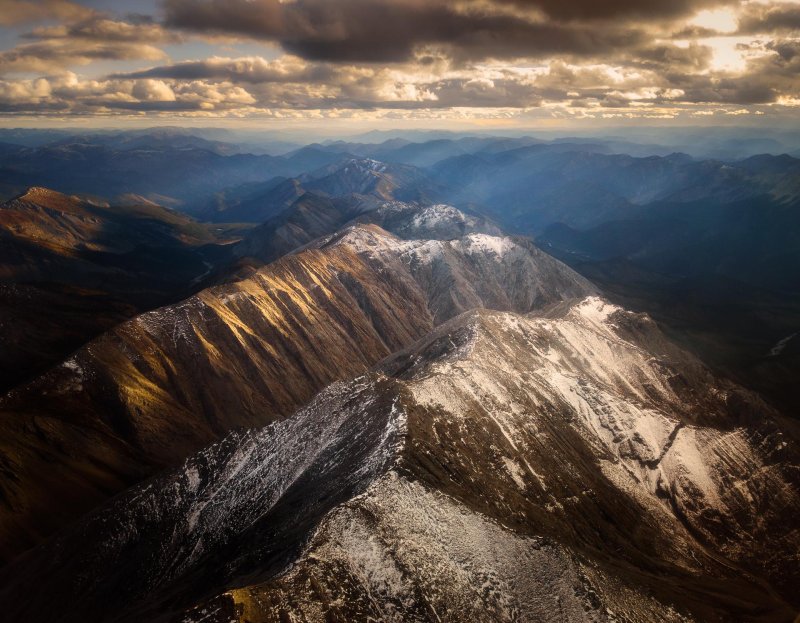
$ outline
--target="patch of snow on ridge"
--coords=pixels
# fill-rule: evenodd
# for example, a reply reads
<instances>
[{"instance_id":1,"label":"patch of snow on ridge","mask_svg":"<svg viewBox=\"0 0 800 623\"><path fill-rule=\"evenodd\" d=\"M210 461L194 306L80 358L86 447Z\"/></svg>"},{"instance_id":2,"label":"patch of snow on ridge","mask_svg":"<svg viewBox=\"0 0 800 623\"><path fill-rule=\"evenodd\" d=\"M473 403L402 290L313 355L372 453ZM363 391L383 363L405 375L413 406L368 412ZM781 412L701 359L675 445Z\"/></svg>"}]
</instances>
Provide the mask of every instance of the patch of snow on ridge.
<instances>
[{"instance_id":1,"label":"patch of snow on ridge","mask_svg":"<svg viewBox=\"0 0 800 623\"><path fill-rule=\"evenodd\" d=\"M785 349L791 340L796 337L799 333L793 333L785 337L779 341L772 347L767 356L770 357L776 357L780 355Z\"/></svg>"},{"instance_id":2,"label":"patch of snow on ridge","mask_svg":"<svg viewBox=\"0 0 800 623\"><path fill-rule=\"evenodd\" d=\"M615 305L596 296L592 296L585 299L575 306L572 311L578 314L583 318L591 322L596 325L603 325L607 324L608 318L616 312L621 310L620 306Z\"/></svg>"},{"instance_id":3,"label":"patch of snow on ridge","mask_svg":"<svg viewBox=\"0 0 800 623\"><path fill-rule=\"evenodd\" d=\"M510 251L519 247L508 237L491 236L484 234L470 234L461 240L461 245L464 251L471 254L477 253L482 254L492 253L501 259Z\"/></svg>"},{"instance_id":4,"label":"patch of snow on ridge","mask_svg":"<svg viewBox=\"0 0 800 623\"><path fill-rule=\"evenodd\" d=\"M62 366L68 369L75 373L79 378L83 379L83 371L81 366L77 362L76 358L73 357L63 362Z\"/></svg>"},{"instance_id":5,"label":"patch of snow on ridge","mask_svg":"<svg viewBox=\"0 0 800 623\"><path fill-rule=\"evenodd\" d=\"M525 491L526 487L523 477L524 473L517 463L517 462L510 458L504 456L502 459L509 474L520 490Z\"/></svg>"},{"instance_id":6,"label":"patch of snow on ridge","mask_svg":"<svg viewBox=\"0 0 800 623\"><path fill-rule=\"evenodd\" d=\"M438 240L429 240L427 241L413 241L405 243L401 248L404 258L423 264L431 264L438 260L443 258L446 243Z\"/></svg>"},{"instance_id":7,"label":"patch of snow on ridge","mask_svg":"<svg viewBox=\"0 0 800 623\"><path fill-rule=\"evenodd\" d=\"M349 227L340 235L331 237L332 246L347 246L357 253L372 253L386 251L396 251L404 246L402 242L390 233L372 227L356 225Z\"/></svg>"},{"instance_id":8,"label":"patch of snow on ridge","mask_svg":"<svg viewBox=\"0 0 800 623\"><path fill-rule=\"evenodd\" d=\"M424 226L429 227L445 222L454 222L459 223L463 222L467 219L464 214L452 206L445 204L435 204L437 205L427 206L417 210L411 222L412 226L416 227L420 227Z\"/></svg>"},{"instance_id":9,"label":"patch of snow on ridge","mask_svg":"<svg viewBox=\"0 0 800 623\"><path fill-rule=\"evenodd\" d=\"M59 388L60 392L73 391L79 391L83 389L83 384L86 378L86 374L82 366L78 363L77 358L74 356L62 363L61 368L68 370L71 374L71 380L63 387Z\"/></svg>"},{"instance_id":10,"label":"patch of snow on ridge","mask_svg":"<svg viewBox=\"0 0 800 623\"><path fill-rule=\"evenodd\" d=\"M351 166L361 171L370 171L378 173L382 173L386 171L387 167L385 163L372 159L367 158L365 159L351 159L343 167L345 173L349 172Z\"/></svg>"}]
</instances>

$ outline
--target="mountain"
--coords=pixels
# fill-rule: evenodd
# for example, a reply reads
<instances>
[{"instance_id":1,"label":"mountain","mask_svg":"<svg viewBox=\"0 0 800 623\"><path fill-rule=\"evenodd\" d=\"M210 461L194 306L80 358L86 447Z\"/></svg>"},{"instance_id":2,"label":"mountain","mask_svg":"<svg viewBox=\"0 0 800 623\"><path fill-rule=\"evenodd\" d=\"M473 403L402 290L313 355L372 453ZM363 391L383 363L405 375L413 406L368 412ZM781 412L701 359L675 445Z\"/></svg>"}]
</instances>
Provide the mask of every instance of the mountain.
<instances>
[{"instance_id":1,"label":"mountain","mask_svg":"<svg viewBox=\"0 0 800 623\"><path fill-rule=\"evenodd\" d=\"M536 242L596 283L620 303L644 310L672 329L674 336L720 371L761 392L788 413L797 413L800 403L792 380L800 371L797 360L787 355L775 358L768 355L775 343L798 330L800 313L800 214L797 203L785 203L766 196L724 204L710 201L654 204L633 218L610 221L582 230L561 224L548 227ZM770 162L782 170L784 166L770 158Z\"/></svg>"},{"instance_id":2,"label":"mountain","mask_svg":"<svg viewBox=\"0 0 800 623\"><path fill-rule=\"evenodd\" d=\"M214 195L205 208L198 208L196 217L214 222L241 223L262 223L276 216L288 208L306 192L297 178L276 177L265 182L247 184L222 190Z\"/></svg>"},{"instance_id":3,"label":"mountain","mask_svg":"<svg viewBox=\"0 0 800 623\"><path fill-rule=\"evenodd\" d=\"M329 153L354 156L373 159L384 162L409 165L421 168L429 167L448 158L481 152L496 153L543 142L531 137L512 138L488 136L482 137L444 138L413 142L403 139L390 139L380 143L368 143L337 141L312 146L315 152L323 151Z\"/></svg>"},{"instance_id":4,"label":"mountain","mask_svg":"<svg viewBox=\"0 0 800 623\"><path fill-rule=\"evenodd\" d=\"M385 200L392 200L430 202L442 196L442 189L433 184L424 172L412 166L386 163L371 159L350 159L307 174L304 180L304 185L308 190L323 193L331 196L368 195Z\"/></svg>"},{"instance_id":5,"label":"mountain","mask_svg":"<svg viewBox=\"0 0 800 623\"><path fill-rule=\"evenodd\" d=\"M533 315L477 310L460 315L355 380L332 385L292 417L262 429L236 432L190 458L180 467L126 493L0 571L0 608L14 620L37 621L416 621L792 621L798 610L797 594L798 430L749 393L712 376L696 359L671 345L647 316L627 312L594 296L560 303Z\"/></svg>"},{"instance_id":6,"label":"mountain","mask_svg":"<svg viewBox=\"0 0 800 623\"><path fill-rule=\"evenodd\" d=\"M374 224L404 239L422 239L427 238L447 240L461 237L469 233L483 233L495 236L502 235L501 229L484 217L463 212L445 204L431 205L398 201L382 201L372 197L360 195L347 195L333 198L308 191L282 213L250 231L233 249L235 254L244 261L268 262L350 224Z\"/></svg>"},{"instance_id":7,"label":"mountain","mask_svg":"<svg viewBox=\"0 0 800 623\"><path fill-rule=\"evenodd\" d=\"M788 623L799 617L800 426L796 417L800 294L797 290L798 161L790 156L756 156L734 161L703 160L644 144L628 155L625 140L503 138L442 135L425 142L321 143L275 158L242 153L225 132L191 133L168 130L74 136L32 135L27 143L0 145L0 191L38 176L82 191L74 196L35 186L0 206L0 363L7 387L0 392L0 609L12 621L242 623L305 621L615 621ZM204 225L160 205L178 206L217 223ZM536 241L503 233L503 226L538 236Z\"/></svg>"},{"instance_id":8,"label":"mountain","mask_svg":"<svg viewBox=\"0 0 800 623\"><path fill-rule=\"evenodd\" d=\"M266 182L231 187L217 193L205 208L196 210L199 217L218 222L235 222L264 223L272 219L287 220L293 203L298 200L296 208L302 208L304 202L299 200L308 192L319 196L350 201L355 195L357 204L367 198L376 201L398 200L430 203L444 192L430 181L423 171L409 166L379 162L375 160L358 158L335 154L332 158L324 159L333 162L294 178L277 177ZM328 229L320 232L310 238L332 231Z\"/></svg>"},{"instance_id":9,"label":"mountain","mask_svg":"<svg viewBox=\"0 0 800 623\"><path fill-rule=\"evenodd\" d=\"M7 560L114 493L197 450L235 428L259 426L286 417L331 382L361 374L379 360L422 337L436 325L476 306L526 312L595 290L583 279L524 240L473 232L452 240L402 240L375 226L360 223L269 264L245 280L205 290L181 303L146 313L107 332L40 377L0 398L0 465L7 476L0 484L0 551ZM462 217L459 221L466 229L473 221ZM405 210L412 222L418 212Z\"/></svg>"},{"instance_id":10,"label":"mountain","mask_svg":"<svg viewBox=\"0 0 800 623\"><path fill-rule=\"evenodd\" d=\"M234 254L246 262L252 257L257 264L270 262L325 235L330 234L365 212L371 211L375 206L375 202L363 197L354 196L340 197L332 197L311 192L304 192L289 207L261 225L252 229L241 242L233 248Z\"/></svg>"},{"instance_id":11,"label":"mountain","mask_svg":"<svg viewBox=\"0 0 800 623\"><path fill-rule=\"evenodd\" d=\"M582 144L559 143L550 145L536 145L493 154L470 154L441 161L429 169L432 179L449 190L445 200L456 205L478 205L503 226L518 233L539 234L552 224L561 223L577 229L586 229L610 221L643 217L653 203L686 204L704 202L723 205L766 197L786 206L798 200L798 160L785 156L759 156L740 162L700 161L683 154L637 158L628 155L596 153Z\"/></svg>"},{"instance_id":12,"label":"mountain","mask_svg":"<svg viewBox=\"0 0 800 623\"><path fill-rule=\"evenodd\" d=\"M407 212L397 207L412 203L414 211L421 206L431 204L431 198L438 196L440 190L433 186L421 171L412 167L393 165L367 159L349 159L343 163L321 169L296 180L286 180L252 197L242 206L251 216L255 213L274 215L252 231L234 250L238 258L254 258L260 262L269 262L324 235L331 233L355 219L386 226L391 212L400 217L395 224L400 228L408 219ZM463 218L462 213L454 209L442 222L450 222L452 218ZM435 238L440 234L429 231L425 234ZM377 213L379 207L395 206ZM501 231L495 227L494 233ZM462 228L462 234L468 230Z\"/></svg>"},{"instance_id":13,"label":"mountain","mask_svg":"<svg viewBox=\"0 0 800 623\"><path fill-rule=\"evenodd\" d=\"M166 128L158 129L154 128L141 131L127 131L84 134L68 137L48 143L52 147L84 144L89 145L104 145L121 151L136 150L151 150L155 151L168 150L184 150L201 149L221 155L229 155L241 152L235 144L220 141L207 139L180 128Z\"/></svg>"},{"instance_id":14,"label":"mountain","mask_svg":"<svg viewBox=\"0 0 800 623\"><path fill-rule=\"evenodd\" d=\"M3 347L0 351L0 388L7 390L24 379L62 360L69 352L115 324L148 309L178 300L192 293L193 287L209 270L217 250L214 232L185 216L143 201L111 206L61 194L44 188L34 187L18 197L0 205L0 320L4 329Z\"/></svg>"},{"instance_id":15,"label":"mountain","mask_svg":"<svg viewBox=\"0 0 800 623\"><path fill-rule=\"evenodd\" d=\"M208 202L209 198L224 188L245 183L265 181L279 175L296 174L282 158L264 155L238 154L222 155L216 147L210 148L200 141L177 141L156 137L140 137L135 141L124 141L122 145L106 138L100 141L72 140L29 148L0 156L0 188L11 187L44 186L66 193L113 197L130 193L141 195L161 203L169 200L189 213Z\"/></svg>"},{"instance_id":16,"label":"mountain","mask_svg":"<svg viewBox=\"0 0 800 623\"><path fill-rule=\"evenodd\" d=\"M310 144L284 155L284 157L292 172L292 176L318 170L325 167L334 166L342 162L353 158L354 156L345 152L327 149L321 145L317 144Z\"/></svg>"},{"instance_id":17,"label":"mountain","mask_svg":"<svg viewBox=\"0 0 800 623\"><path fill-rule=\"evenodd\" d=\"M374 224L406 240L431 238L441 240L453 240L471 233L478 234L486 234L494 237L503 236L502 230L488 219L479 215L466 213L446 204L425 205L395 201L381 203L356 217L353 222Z\"/></svg>"}]
</instances>

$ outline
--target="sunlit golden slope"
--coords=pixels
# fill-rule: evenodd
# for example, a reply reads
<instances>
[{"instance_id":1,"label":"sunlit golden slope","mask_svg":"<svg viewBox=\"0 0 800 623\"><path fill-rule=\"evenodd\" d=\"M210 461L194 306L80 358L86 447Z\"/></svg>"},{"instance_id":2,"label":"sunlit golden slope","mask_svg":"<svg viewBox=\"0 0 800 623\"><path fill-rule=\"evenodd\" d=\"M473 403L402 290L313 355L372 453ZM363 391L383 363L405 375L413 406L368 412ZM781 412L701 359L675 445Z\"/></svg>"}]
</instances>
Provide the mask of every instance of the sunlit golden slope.
<instances>
[{"instance_id":1,"label":"sunlit golden slope","mask_svg":"<svg viewBox=\"0 0 800 623\"><path fill-rule=\"evenodd\" d=\"M196 282L209 270L212 237L206 227L167 209L130 198L128 204L112 206L90 202L43 188L31 188L24 194L0 205L0 324L4 337L0 351L0 391L4 392L59 362L73 350L107 329L141 312L180 300L197 290Z\"/></svg>"}]
</instances>

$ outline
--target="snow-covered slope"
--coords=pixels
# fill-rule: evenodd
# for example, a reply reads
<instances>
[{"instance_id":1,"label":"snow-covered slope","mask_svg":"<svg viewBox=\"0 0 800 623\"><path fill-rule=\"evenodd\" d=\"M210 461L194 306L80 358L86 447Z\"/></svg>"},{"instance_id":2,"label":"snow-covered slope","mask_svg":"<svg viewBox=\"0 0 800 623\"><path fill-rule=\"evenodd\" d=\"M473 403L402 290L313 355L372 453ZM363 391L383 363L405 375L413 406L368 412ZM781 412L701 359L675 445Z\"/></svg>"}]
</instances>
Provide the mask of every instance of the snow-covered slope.
<instances>
[{"instance_id":1,"label":"snow-covered slope","mask_svg":"<svg viewBox=\"0 0 800 623\"><path fill-rule=\"evenodd\" d=\"M98 513L0 572L0 608L14 620L39 621L371 621L790 621L796 615L797 555L800 544L795 522L800 506L796 433L753 395L712 377L698 362L669 343L647 317L628 313L594 296L555 305L539 316L478 310L454 318L365 376L332 386L291 418L258 431L236 433L187 461L182 468L123 494Z\"/></svg>"},{"instance_id":2,"label":"snow-covered slope","mask_svg":"<svg viewBox=\"0 0 800 623\"><path fill-rule=\"evenodd\" d=\"M373 209L356 218L357 222L374 224L404 239L429 239L450 240L474 233L481 233L493 236L503 236L503 231L484 217L467 214L447 204L422 205L396 201L380 203Z\"/></svg>"}]
</instances>

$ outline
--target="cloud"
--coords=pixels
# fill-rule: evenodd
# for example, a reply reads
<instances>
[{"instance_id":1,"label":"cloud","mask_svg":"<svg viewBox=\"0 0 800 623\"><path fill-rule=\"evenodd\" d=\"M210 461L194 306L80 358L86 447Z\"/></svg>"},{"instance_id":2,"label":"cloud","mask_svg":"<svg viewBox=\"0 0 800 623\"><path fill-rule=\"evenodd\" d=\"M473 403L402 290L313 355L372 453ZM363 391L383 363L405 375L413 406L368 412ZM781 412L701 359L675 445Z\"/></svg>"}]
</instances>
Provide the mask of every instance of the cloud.
<instances>
[{"instance_id":1,"label":"cloud","mask_svg":"<svg viewBox=\"0 0 800 623\"><path fill-rule=\"evenodd\" d=\"M278 59L268 61L261 57L246 57L234 58L214 57L198 61L187 61L114 76L124 78L166 78L176 80L195 80L199 79L235 81L249 83L282 82L306 82L317 83L331 81L336 70L328 64L312 64L296 57L285 56Z\"/></svg>"},{"instance_id":2,"label":"cloud","mask_svg":"<svg viewBox=\"0 0 800 623\"><path fill-rule=\"evenodd\" d=\"M84 80L73 73L68 72L58 77L29 80L0 81L0 112L11 113L106 114L140 112L163 112L176 113L215 112L219 113L236 111L255 103L255 99L241 87L225 83L211 84L195 81L173 85L157 80Z\"/></svg>"},{"instance_id":3,"label":"cloud","mask_svg":"<svg viewBox=\"0 0 800 623\"><path fill-rule=\"evenodd\" d=\"M136 100L141 101L173 102L177 100L175 93L171 87L164 82L159 80L146 79L136 81L130 93Z\"/></svg>"},{"instance_id":4,"label":"cloud","mask_svg":"<svg viewBox=\"0 0 800 623\"><path fill-rule=\"evenodd\" d=\"M6 26L52 19L66 20L83 19L90 16L95 12L77 3L61 0L0 0L0 25Z\"/></svg>"},{"instance_id":5,"label":"cloud","mask_svg":"<svg viewBox=\"0 0 800 623\"><path fill-rule=\"evenodd\" d=\"M166 55L161 49L150 45L131 42L110 42L77 40L66 39L50 39L22 45L0 53L0 75L15 72L30 72L51 73L77 65L83 65L100 60L131 60L135 59L154 60L163 59Z\"/></svg>"},{"instance_id":6,"label":"cloud","mask_svg":"<svg viewBox=\"0 0 800 623\"><path fill-rule=\"evenodd\" d=\"M153 21L143 20L132 22L113 20L98 14L75 22L46 27L40 27L24 35L25 38L38 40L55 39L80 39L90 41L146 43L180 42L181 38L178 34L167 30Z\"/></svg>"},{"instance_id":7,"label":"cloud","mask_svg":"<svg viewBox=\"0 0 800 623\"><path fill-rule=\"evenodd\" d=\"M745 34L783 33L800 30L800 4L784 2L772 4L748 3L739 18L738 25L738 33Z\"/></svg>"},{"instance_id":8,"label":"cloud","mask_svg":"<svg viewBox=\"0 0 800 623\"><path fill-rule=\"evenodd\" d=\"M585 24L566 24L493 10L497 5L483 3L473 6L439 0L338 0L334 3L324 0L297 0L290 2L275 0L165 0L166 22L169 26L212 34L231 34L278 42L288 52L308 59L344 62L396 62L408 60L420 46L446 46L455 58L513 58L560 54L595 55L644 42L645 34L633 28L609 25L601 29Z\"/></svg>"},{"instance_id":9,"label":"cloud","mask_svg":"<svg viewBox=\"0 0 800 623\"><path fill-rule=\"evenodd\" d=\"M180 36L151 21L143 20L132 22L114 20L93 11L87 18L82 12L75 15L78 19L51 26L40 27L22 34L22 38L30 41L0 53L0 74L15 72L32 72L51 73L71 67L89 64L94 61L117 60L161 60L167 56L157 44L181 41Z\"/></svg>"},{"instance_id":10,"label":"cloud","mask_svg":"<svg viewBox=\"0 0 800 623\"><path fill-rule=\"evenodd\" d=\"M550 17L569 20L605 20L625 18L656 19L678 17L690 14L702 9L727 4L736 4L731 0L573 0L500 0L515 5L540 9Z\"/></svg>"},{"instance_id":11,"label":"cloud","mask_svg":"<svg viewBox=\"0 0 800 623\"><path fill-rule=\"evenodd\" d=\"M16 1L4 5L24 5L26 26L18 34L25 42L0 53L0 110L12 113L247 115L284 117L382 114L415 117L469 114L506 116L536 109L552 115L601 115L654 118L713 109L763 111L797 104L800 90L800 3L722 0L457 0L164 0L162 23L152 17L103 13L63 1L32 3ZM204 44L190 51L213 47L216 55L169 63L163 45L184 43L201 38ZM99 77L93 61L142 61L159 64ZM232 53L241 40L264 42L285 52L276 58ZM87 65L90 78L72 73ZM9 74L40 74L9 80Z\"/></svg>"}]
</instances>

